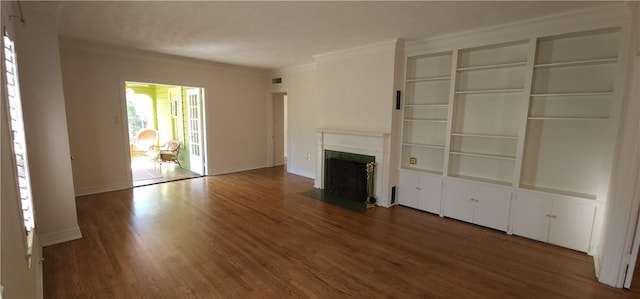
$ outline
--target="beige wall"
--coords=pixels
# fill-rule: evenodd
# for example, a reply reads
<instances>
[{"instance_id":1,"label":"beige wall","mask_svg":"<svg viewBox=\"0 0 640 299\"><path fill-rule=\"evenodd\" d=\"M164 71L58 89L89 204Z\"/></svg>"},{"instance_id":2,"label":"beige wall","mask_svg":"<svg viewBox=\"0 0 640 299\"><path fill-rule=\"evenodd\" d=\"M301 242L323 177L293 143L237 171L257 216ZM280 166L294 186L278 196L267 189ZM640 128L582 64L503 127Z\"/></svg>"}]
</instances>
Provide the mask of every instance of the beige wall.
<instances>
[{"instance_id":1,"label":"beige wall","mask_svg":"<svg viewBox=\"0 0 640 299\"><path fill-rule=\"evenodd\" d=\"M266 166L266 104L264 98L267 91L266 74L260 70L229 66L139 51L109 47L64 39L61 43L61 56L71 149L74 156L73 167L76 194L88 194L129 187L128 141L124 130L122 100L123 88L121 83L125 80L189 86L199 86L205 88L205 118L207 129L208 175L257 168Z\"/></svg>"},{"instance_id":2,"label":"beige wall","mask_svg":"<svg viewBox=\"0 0 640 299\"><path fill-rule=\"evenodd\" d=\"M289 140L288 147L288 163L287 167L289 172L310 178L315 178L316 150L316 120L318 116L317 106L318 104L318 97L317 76L314 65L307 65L303 67L281 70L273 74L273 77L282 77L282 83L277 85L272 85L272 90L287 91L287 101L289 118L288 135Z\"/></svg>"},{"instance_id":3,"label":"beige wall","mask_svg":"<svg viewBox=\"0 0 640 299\"><path fill-rule=\"evenodd\" d=\"M24 8L24 13L30 16L28 26L16 26L16 44L26 137L27 142L34 203L36 210L36 222L41 244L45 246L81 237L77 220L67 127L64 96L60 68L60 59L55 14Z\"/></svg>"},{"instance_id":4,"label":"beige wall","mask_svg":"<svg viewBox=\"0 0 640 299\"><path fill-rule=\"evenodd\" d=\"M315 167L317 158L317 129L323 128L391 133L395 101L395 93L398 83L396 79L396 40L317 56L317 63L282 69L275 72L271 77L282 77L282 83L271 88L275 90L288 90L289 128L289 141L288 168L290 172L312 178L315 178Z\"/></svg>"},{"instance_id":5,"label":"beige wall","mask_svg":"<svg viewBox=\"0 0 640 299\"><path fill-rule=\"evenodd\" d=\"M391 133L394 90L394 79L396 40L389 42L318 56L317 61L318 91L319 90L317 127L320 128Z\"/></svg>"}]
</instances>

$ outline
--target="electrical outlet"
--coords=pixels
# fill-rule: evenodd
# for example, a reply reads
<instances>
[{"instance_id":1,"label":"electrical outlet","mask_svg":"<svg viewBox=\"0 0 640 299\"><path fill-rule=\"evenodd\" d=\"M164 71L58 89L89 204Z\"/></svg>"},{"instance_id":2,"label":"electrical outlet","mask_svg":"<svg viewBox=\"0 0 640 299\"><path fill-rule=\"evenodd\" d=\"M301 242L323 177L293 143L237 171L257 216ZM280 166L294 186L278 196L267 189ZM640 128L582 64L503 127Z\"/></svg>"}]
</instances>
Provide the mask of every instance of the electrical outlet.
<instances>
[{"instance_id":1,"label":"electrical outlet","mask_svg":"<svg viewBox=\"0 0 640 299\"><path fill-rule=\"evenodd\" d=\"M413 165L417 164L417 158L415 157L411 157L409 158L409 162L412 166Z\"/></svg>"},{"instance_id":2,"label":"electrical outlet","mask_svg":"<svg viewBox=\"0 0 640 299\"><path fill-rule=\"evenodd\" d=\"M307 154L306 158L309 162L311 159L311 154Z\"/></svg>"}]
</instances>

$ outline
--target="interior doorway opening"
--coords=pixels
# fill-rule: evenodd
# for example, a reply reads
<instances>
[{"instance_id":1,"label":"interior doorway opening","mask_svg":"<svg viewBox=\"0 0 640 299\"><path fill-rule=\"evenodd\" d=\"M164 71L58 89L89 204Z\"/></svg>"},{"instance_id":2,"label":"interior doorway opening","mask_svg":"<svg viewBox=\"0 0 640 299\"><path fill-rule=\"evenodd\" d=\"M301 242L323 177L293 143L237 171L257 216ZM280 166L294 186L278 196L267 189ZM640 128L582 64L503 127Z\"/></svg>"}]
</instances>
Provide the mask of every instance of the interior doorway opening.
<instances>
[{"instance_id":1,"label":"interior doorway opening","mask_svg":"<svg viewBox=\"0 0 640 299\"><path fill-rule=\"evenodd\" d=\"M206 172L206 153L204 141L203 101L204 93L204 88L152 83L125 81L126 105L132 181L134 187L151 184L203 176Z\"/></svg>"},{"instance_id":2,"label":"interior doorway opening","mask_svg":"<svg viewBox=\"0 0 640 299\"><path fill-rule=\"evenodd\" d=\"M287 165L288 149L288 97L287 93L272 93L273 109L273 133L272 137L273 141L273 166Z\"/></svg>"}]
</instances>

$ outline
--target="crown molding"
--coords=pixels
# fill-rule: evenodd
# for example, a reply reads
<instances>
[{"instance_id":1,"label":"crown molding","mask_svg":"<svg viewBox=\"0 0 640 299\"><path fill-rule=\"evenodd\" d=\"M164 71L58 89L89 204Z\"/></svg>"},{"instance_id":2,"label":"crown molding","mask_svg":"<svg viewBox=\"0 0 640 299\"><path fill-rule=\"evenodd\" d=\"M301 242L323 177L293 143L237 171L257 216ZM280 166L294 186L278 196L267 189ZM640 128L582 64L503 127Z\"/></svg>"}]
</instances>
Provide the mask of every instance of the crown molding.
<instances>
[{"instance_id":1,"label":"crown molding","mask_svg":"<svg viewBox=\"0 0 640 299\"><path fill-rule=\"evenodd\" d=\"M315 71L318 63L314 62L310 63L292 66L281 68L275 69L272 74L287 74L304 72L308 72Z\"/></svg>"},{"instance_id":2,"label":"crown molding","mask_svg":"<svg viewBox=\"0 0 640 299\"><path fill-rule=\"evenodd\" d=\"M407 56L438 52L458 48L472 47L527 39L531 38L604 28L622 26L631 15L632 4L621 2L599 7L563 13L481 28L424 39L405 42L405 49Z\"/></svg>"},{"instance_id":3,"label":"crown molding","mask_svg":"<svg viewBox=\"0 0 640 299\"><path fill-rule=\"evenodd\" d=\"M400 39L395 38L390 40L354 47L341 50L315 55L313 57L317 62L321 62L335 60L340 60L352 58L363 55L368 54L375 53L387 50L395 50Z\"/></svg>"}]
</instances>

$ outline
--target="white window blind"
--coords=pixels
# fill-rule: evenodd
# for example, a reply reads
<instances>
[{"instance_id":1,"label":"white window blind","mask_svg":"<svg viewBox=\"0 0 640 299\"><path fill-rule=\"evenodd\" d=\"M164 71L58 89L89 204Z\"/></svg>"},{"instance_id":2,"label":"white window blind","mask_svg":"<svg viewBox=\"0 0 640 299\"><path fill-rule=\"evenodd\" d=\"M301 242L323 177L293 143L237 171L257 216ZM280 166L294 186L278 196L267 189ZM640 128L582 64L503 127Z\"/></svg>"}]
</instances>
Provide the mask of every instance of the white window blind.
<instances>
[{"instance_id":1,"label":"white window blind","mask_svg":"<svg viewBox=\"0 0 640 299\"><path fill-rule=\"evenodd\" d=\"M16 168L16 179L22 212L22 218L24 222L25 237L27 248L27 256L30 257L35 226L34 219L34 214L30 179L26 146L22 108L17 71L17 65L15 49L13 41L5 31L3 41L7 97L9 125L11 132L12 149Z\"/></svg>"}]
</instances>

